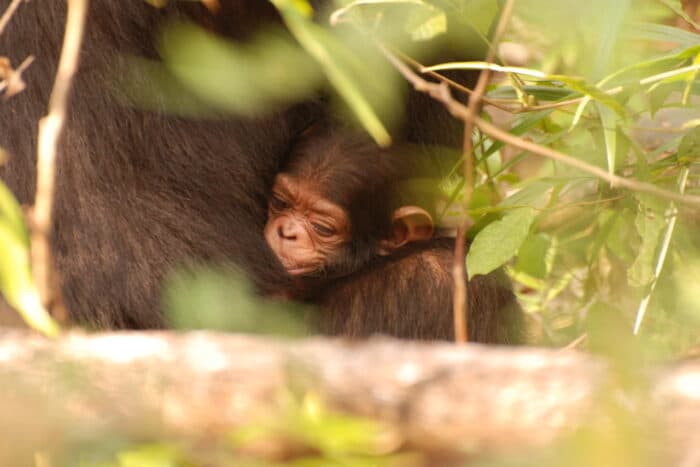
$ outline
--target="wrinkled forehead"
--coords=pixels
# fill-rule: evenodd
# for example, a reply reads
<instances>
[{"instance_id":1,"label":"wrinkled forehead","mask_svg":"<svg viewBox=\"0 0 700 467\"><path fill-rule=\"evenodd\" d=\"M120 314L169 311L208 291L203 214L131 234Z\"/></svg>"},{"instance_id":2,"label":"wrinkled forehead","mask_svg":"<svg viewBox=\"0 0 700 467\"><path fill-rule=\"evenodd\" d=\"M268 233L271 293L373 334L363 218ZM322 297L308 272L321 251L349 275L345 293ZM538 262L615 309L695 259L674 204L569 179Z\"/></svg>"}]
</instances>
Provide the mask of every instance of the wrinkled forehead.
<instances>
[{"instance_id":1,"label":"wrinkled forehead","mask_svg":"<svg viewBox=\"0 0 700 467\"><path fill-rule=\"evenodd\" d=\"M308 209L320 214L331 216L337 219L347 218L347 212L335 202L329 199L312 180L290 174L283 173L278 175L275 179L273 190L277 195L280 195L294 203L297 208L302 209Z\"/></svg>"}]
</instances>

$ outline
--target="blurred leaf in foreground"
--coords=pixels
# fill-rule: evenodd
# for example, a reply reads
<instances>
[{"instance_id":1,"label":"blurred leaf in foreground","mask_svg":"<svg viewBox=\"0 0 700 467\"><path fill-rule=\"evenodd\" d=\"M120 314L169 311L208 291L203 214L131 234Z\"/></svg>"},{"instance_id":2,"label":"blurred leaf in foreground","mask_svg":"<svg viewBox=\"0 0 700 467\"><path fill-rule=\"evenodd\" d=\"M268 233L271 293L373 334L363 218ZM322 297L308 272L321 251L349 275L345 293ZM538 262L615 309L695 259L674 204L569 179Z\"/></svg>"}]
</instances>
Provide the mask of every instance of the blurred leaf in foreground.
<instances>
[{"instance_id":1,"label":"blurred leaf in foreground","mask_svg":"<svg viewBox=\"0 0 700 467\"><path fill-rule=\"evenodd\" d=\"M393 86L387 86L386 78L392 76L381 72L387 68L387 64L372 59L376 49L370 37L359 37L356 32L352 35L354 42L354 46L340 35L334 33L314 23L306 13L308 2L301 0L271 0L280 12L287 27L301 45L317 62L333 87L353 113L360 123L380 146L388 146L391 142L391 138L375 107L375 102L386 103L396 92Z\"/></svg>"},{"instance_id":2,"label":"blurred leaf in foreground","mask_svg":"<svg viewBox=\"0 0 700 467\"><path fill-rule=\"evenodd\" d=\"M166 68L194 94L217 108L244 114L261 113L276 105L295 102L311 96L324 80L321 71L308 54L293 41L285 31L271 28L257 34L248 44L241 44L219 38L190 23L175 23L164 29L161 39L161 52Z\"/></svg>"},{"instance_id":3,"label":"blurred leaf in foreground","mask_svg":"<svg viewBox=\"0 0 700 467\"><path fill-rule=\"evenodd\" d=\"M17 310L28 325L46 335L53 336L58 334L59 328L55 321L51 318L41 303L38 290L34 283L31 271L29 245L29 240L21 209L12 194L4 184L0 183L0 290L8 303Z\"/></svg>"},{"instance_id":4,"label":"blurred leaf in foreground","mask_svg":"<svg viewBox=\"0 0 700 467\"><path fill-rule=\"evenodd\" d=\"M254 294L250 285L241 274L232 270L197 268L172 275L166 283L164 302L168 321L173 327L181 329L211 329L234 332L294 336L301 336L307 333L304 323L304 312L301 307L290 302L275 302L259 298Z\"/></svg>"}]
</instances>

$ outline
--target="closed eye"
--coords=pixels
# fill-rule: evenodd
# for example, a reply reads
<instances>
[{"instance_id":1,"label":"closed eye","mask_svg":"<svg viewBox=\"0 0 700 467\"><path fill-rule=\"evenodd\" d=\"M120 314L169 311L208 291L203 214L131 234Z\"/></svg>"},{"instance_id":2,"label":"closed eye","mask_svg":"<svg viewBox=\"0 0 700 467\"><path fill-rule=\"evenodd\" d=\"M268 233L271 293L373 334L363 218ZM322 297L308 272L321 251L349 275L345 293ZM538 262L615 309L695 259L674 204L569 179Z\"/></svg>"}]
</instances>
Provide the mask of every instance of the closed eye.
<instances>
[{"instance_id":1,"label":"closed eye","mask_svg":"<svg viewBox=\"0 0 700 467\"><path fill-rule=\"evenodd\" d=\"M331 237L335 235L336 234L336 230L332 227L317 223L312 223L312 226L315 231L322 237Z\"/></svg>"},{"instance_id":2,"label":"closed eye","mask_svg":"<svg viewBox=\"0 0 700 467\"><path fill-rule=\"evenodd\" d=\"M289 203L279 196L280 195L273 194L270 199L269 204L271 209L275 211L282 211L290 207Z\"/></svg>"}]
</instances>

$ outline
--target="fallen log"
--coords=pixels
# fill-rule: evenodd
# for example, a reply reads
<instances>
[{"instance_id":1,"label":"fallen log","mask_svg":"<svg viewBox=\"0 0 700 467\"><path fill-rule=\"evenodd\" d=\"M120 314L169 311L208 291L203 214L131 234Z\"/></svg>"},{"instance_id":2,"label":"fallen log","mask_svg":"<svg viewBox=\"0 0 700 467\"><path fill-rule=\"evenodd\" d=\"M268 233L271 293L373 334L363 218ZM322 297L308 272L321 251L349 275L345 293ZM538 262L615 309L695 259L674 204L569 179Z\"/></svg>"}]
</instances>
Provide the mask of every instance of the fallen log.
<instances>
[{"instance_id":1,"label":"fallen log","mask_svg":"<svg viewBox=\"0 0 700 467\"><path fill-rule=\"evenodd\" d=\"M576 351L410 342L381 338L357 342L320 338L288 340L207 332L132 332L97 334L71 333L52 341L24 331L0 330L0 454L3 466L27 452L57 449L89 435L121 436L136 439L158 439L164 436L215 436L249 424L279 409L280 393L289 388L302 392L312 389L328 407L355 415L380 420L391 429L401 445L424 450L479 453L545 446L577 429L591 415L602 395L616 393L647 418L657 416L664 431L662 451L671 455L678 466L700 456L700 365L690 362L648 371L650 386L640 393L617 386L615 373L605 361Z\"/></svg>"}]
</instances>

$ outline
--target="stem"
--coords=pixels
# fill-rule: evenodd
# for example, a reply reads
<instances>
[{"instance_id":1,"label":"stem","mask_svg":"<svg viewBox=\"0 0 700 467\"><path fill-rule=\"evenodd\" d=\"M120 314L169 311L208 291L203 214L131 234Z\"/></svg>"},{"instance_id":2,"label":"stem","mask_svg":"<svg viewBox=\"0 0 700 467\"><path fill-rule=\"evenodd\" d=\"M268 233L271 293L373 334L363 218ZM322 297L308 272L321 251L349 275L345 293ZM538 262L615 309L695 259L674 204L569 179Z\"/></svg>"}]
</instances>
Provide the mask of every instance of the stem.
<instances>
[{"instance_id":1,"label":"stem","mask_svg":"<svg viewBox=\"0 0 700 467\"><path fill-rule=\"evenodd\" d=\"M459 343L468 342L468 286L469 276L465 266L466 260L466 254L465 241L470 219L466 216L458 232L455 248L454 263L454 277L455 285L453 310L455 327L455 340ZM468 212L474 188L474 148L473 144L474 118L465 118L463 149L465 163L464 168L464 177L465 181L463 198L464 210ZM480 74L474 90L469 99L468 111L471 116L477 116L480 112L483 98L490 80L491 70L487 66ZM486 63L490 64L494 59L498 43L504 32L513 10L514 0L507 0L504 6L486 58Z\"/></svg>"},{"instance_id":2,"label":"stem","mask_svg":"<svg viewBox=\"0 0 700 467\"><path fill-rule=\"evenodd\" d=\"M31 252L34 277L44 306L54 303L55 298L53 283L55 285L49 239L52 225L52 215L55 178L55 165L57 150L57 145L65 120L69 93L73 77L76 71L85 22L88 0L67 0L68 7L64 39L56 77L49 104L48 114L39 121L37 168L37 184L35 201L32 213Z\"/></svg>"},{"instance_id":3,"label":"stem","mask_svg":"<svg viewBox=\"0 0 700 467\"><path fill-rule=\"evenodd\" d=\"M13 0L11 4L8 7L5 12L0 19L0 36L3 32L12 17L18 8L20 4L23 0Z\"/></svg>"}]
</instances>

